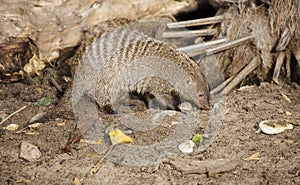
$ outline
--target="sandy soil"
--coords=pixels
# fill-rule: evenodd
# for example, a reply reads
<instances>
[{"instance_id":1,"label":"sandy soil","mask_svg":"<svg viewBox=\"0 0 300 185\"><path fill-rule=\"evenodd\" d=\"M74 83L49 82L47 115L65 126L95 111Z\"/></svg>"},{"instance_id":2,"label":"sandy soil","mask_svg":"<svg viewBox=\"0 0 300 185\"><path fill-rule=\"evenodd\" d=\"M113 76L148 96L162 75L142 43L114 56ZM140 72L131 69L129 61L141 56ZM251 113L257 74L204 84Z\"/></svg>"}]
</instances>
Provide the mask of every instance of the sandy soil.
<instances>
[{"instance_id":1,"label":"sandy soil","mask_svg":"<svg viewBox=\"0 0 300 185\"><path fill-rule=\"evenodd\" d=\"M180 158L186 160L192 159L201 161L221 159L239 160L241 165L229 171L212 175L205 174L184 174L167 159L162 162L150 166L134 167L120 165L109 160L104 160L100 171L94 175L90 175L90 170L102 156L97 153L87 143L77 143L71 146L71 154L62 151L76 124L74 120L68 119L61 113L56 112L61 104L56 103L60 101L55 95L55 90L50 86L41 89L22 83L15 83L11 84L0 84L0 120L4 118L26 104L26 108L2 124L0 128L0 184L17 184L21 182L31 184L74 184L74 179L79 179L81 184L205 184L300 184L300 89L298 85L287 85L279 86L263 82L260 86L253 86L232 92L226 98L226 108L220 132L210 147L200 154L184 155L179 152L172 159ZM288 119L294 123L294 129L275 135L268 135L258 132L258 122L268 119ZM38 122L44 123L31 134L17 133L13 131L5 131L4 127L12 123L20 125L19 130L27 125L29 120L39 112L46 112L46 116ZM38 147L42 154L38 160L29 162L19 158L21 141L26 141ZM43 96L51 97L54 101L51 106L45 107L39 107L34 103ZM258 152L260 153L258 159L248 161L242 160ZM148 141L157 139L157 134L147 134ZM282 97L282 93L290 97L291 103ZM63 121L67 121L64 125L59 126ZM201 112L205 115L209 112ZM292 113L287 115L287 111ZM144 141L139 140L140 144Z\"/></svg>"}]
</instances>

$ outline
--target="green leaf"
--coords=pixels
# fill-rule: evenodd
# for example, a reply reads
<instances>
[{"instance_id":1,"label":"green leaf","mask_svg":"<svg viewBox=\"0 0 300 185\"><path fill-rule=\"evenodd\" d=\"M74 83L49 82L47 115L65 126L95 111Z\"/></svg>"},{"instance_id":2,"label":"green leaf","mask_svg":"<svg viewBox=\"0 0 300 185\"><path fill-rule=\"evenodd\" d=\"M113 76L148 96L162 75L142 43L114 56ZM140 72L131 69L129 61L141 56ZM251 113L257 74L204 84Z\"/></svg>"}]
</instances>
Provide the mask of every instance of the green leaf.
<instances>
[{"instance_id":1,"label":"green leaf","mask_svg":"<svg viewBox=\"0 0 300 185\"><path fill-rule=\"evenodd\" d=\"M48 106L52 104L52 100L51 99L47 97L44 97L40 99L35 103L35 105L40 106Z\"/></svg>"},{"instance_id":2,"label":"green leaf","mask_svg":"<svg viewBox=\"0 0 300 185\"><path fill-rule=\"evenodd\" d=\"M203 141L203 136L200 134L195 134L192 139L192 141L196 144L198 144Z\"/></svg>"}]
</instances>

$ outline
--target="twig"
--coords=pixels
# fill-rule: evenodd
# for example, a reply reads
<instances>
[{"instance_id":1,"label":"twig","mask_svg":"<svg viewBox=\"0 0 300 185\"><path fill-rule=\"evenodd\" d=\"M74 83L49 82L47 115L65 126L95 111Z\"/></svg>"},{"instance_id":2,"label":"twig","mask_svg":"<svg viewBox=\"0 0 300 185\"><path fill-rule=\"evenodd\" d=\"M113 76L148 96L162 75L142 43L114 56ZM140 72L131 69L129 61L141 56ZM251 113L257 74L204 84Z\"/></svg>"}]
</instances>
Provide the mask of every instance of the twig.
<instances>
[{"instance_id":1,"label":"twig","mask_svg":"<svg viewBox=\"0 0 300 185\"><path fill-rule=\"evenodd\" d=\"M249 74L258 66L260 62L260 58L258 57L254 57L256 58L253 58L249 64L240 72L239 73L222 91L221 94L226 94L232 90L234 88Z\"/></svg>"},{"instance_id":2,"label":"twig","mask_svg":"<svg viewBox=\"0 0 300 185\"><path fill-rule=\"evenodd\" d=\"M0 122L0 126L2 124L11 117L18 113L19 112L26 108L26 105L24 106L11 114L5 118Z\"/></svg>"},{"instance_id":3,"label":"twig","mask_svg":"<svg viewBox=\"0 0 300 185\"><path fill-rule=\"evenodd\" d=\"M221 44L227 41L227 39L225 38L221 38L223 39L220 39L212 41L205 42L197 44L187 46L179 48L177 49L185 52L190 56L194 56L205 53L208 48L216 45Z\"/></svg>"},{"instance_id":4,"label":"twig","mask_svg":"<svg viewBox=\"0 0 300 185\"><path fill-rule=\"evenodd\" d=\"M226 43L219 45L214 48L208 49L206 51L206 55L210 55L226 50L230 48L235 47L248 42L254 37L252 36L248 36L238 39L226 42Z\"/></svg>"},{"instance_id":5,"label":"twig","mask_svg":"<svg viewBox=\"0 0 300 185\"><path fill-rule=\"evenodd\" d=\"M216 23L222 22L224 20L224 16L222 15L218 16L217 16L206 18L198 19L186 21L177 22L173 23L169 23L167 24L168 28L180 28L192 26L206 25Z\"/></svg>"},{"instance_id":6,"label":"twig","mask_svg":"<svg viewBox=\"0 0 300 185\"><path fill-rule=\"evenodd\" d=\"M63 89L62 88L53 77L50 77L50 81L55 88L61 93L63 92Z\"/></svg>"},{"instance_id":7,"label":"twig","mask_svg":"<svg viewBox=\"0 0 300 185\"><path fill-rule=\"evenodd\" d=\"M164 32L162 36L164 38L175 38L188 37L205 36L209 36L214 35L218 32L217 31L216 29L203 29L201 30L196 30L180 31L172 31Z\"/></svg>"},{"instance_id":8,"label":"twig","mask_svg":"<svg viewBox=\"0 0 300 185\"><path fill-rule=\"evenodd\" d=\"M228 82L231 82L234 77L232 76L226 80L219 85L217 87L210 91L210 94L215 94L221 90L228 84L230 83Z\"/></svg>"},{"instance_id":9,"label":"twig","mask_svg":"<svg viewBox=\"0 0 300 185\"><path fill-rule=\"evenodd\" d=\"M280 73L281 67L284 61L285 57L285 52L280 52L277 58L275 67L273 75L273 81L277 84L279 85L279 78L278 80Z\"/></svg>"},{"instance_id":10,"label":"twig","mask_svg":"<svg viewBox=\"0 0 300 185\"><path fill-rule=\"evenodd\" d=\"M113 148L115 145L111 145L105 152L104 156L102 157L92 169L90 173L91 175L96 174L99 170L101 166L101 164L105 158Z\"/></svg>"}]
</instances>

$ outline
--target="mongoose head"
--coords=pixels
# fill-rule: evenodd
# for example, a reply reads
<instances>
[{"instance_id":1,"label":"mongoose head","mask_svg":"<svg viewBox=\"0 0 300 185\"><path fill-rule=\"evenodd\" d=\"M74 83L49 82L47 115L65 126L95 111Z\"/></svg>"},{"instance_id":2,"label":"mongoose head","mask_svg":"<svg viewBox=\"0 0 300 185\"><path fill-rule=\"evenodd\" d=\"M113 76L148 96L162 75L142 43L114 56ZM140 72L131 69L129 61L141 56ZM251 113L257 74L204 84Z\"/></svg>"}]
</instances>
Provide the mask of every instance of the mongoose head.
<instances>
[{"instance_id":1,"label":"mongoose head","mask_svg":"<svg viewBox=\"0 0 300 185\"><path fill-rule=\"evenodd\" d=\"M205 80L201 79L202 78L197 79L196 77L192 77L186 81L186 83L182 93L181 92L181 97L185 100L195 105L200 109L204 110L208 110L210 109L209 104L209 93L208 86Z\"/></svg>"}]
</instances>

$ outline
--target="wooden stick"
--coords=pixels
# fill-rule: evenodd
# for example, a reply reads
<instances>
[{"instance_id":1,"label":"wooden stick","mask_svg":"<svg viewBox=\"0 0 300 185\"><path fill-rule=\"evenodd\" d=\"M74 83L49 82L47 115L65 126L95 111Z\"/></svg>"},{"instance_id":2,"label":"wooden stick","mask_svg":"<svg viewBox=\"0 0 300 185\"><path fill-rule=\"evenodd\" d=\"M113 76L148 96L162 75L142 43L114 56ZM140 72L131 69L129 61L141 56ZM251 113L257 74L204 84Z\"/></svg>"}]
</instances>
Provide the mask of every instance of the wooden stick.
<instances>
[{"instance_id":1,"label":"wooden stick","mask_svg":"<svg viewBox=\"0 0 300 185\"><path fill-rule=\"evenodd\" d=\"M279 78L278 80L280 73L281 67L284 61L285 57L285 52L281 51L278 56L277 58L275 67L273 75L273 81L277 84L279 85L280 84L279 82Z\"/></svg>"},{"instance_id":2,"label":"wooden stick","mask_svg":"<svg viewBox=\"0 0 300 185\"><path fill-rule=\"evenodd\" d=\"M2 124L11 117L18 113L19 112L26 108L26 105L22 107L8 116L0 122L0 126Z\"/></svg>"},{"instance_id":3,"label":"wooden stick","mask_svg":"<svg viewBox=\"0 0 300 185\"><path fill-rule=\"evenodd\" d=\"M289 49L286 54L286 69L288 80L292 79L291 78L291 62L290 64L291 60L291 52Z\"/></svg>"},{"instance_id":4,"label":"wooden stick","mask_svg":"<svg viewBox=\"0 0 300 185\"><path fill-rule=\"evenodd\" d=\"M204 41L205 37L199 37L195 39L194 43L197 44L198 44Z\"/></svg>"},{"instance_id":5,"label":"wooden stick","mask_svg":"<svg viewBox=\"0 0 300 185\"><path fill-rule=\"evenodd\" d=\"M219 85L217 87L210 91L210 94L215 94L219 92L221 90L228 84L230 83L228 82L231 82L234 77L232 76L226 80Z\"/></svg>"},{"instance_id":6,"label":"wooden stick","mask_svg":"<svg viewBox=\"0 0 300 185\"><path fill-rule=\"evenodd\" d=\"M105 152L104 155L97 163L91 170L90 175L92 175L96 174L99 170L101 166L101 164L105 158L113 148L115 145L111 145Z\"/></svg>"},{"instance_id":7,"label":"wooden stick","mask_svg":"<svg viewBox=\"0 0 300 185\"><path fill-rule=\"evenodd\" d=\"M211 55L228 49L234 47L238 46L242 44L244 44L252 40L253 36L248 36L238 39L226 42L226 43L219 45L214 48L208 49L206 51L206 55Z\"/></svg>"},{"instance_id":8,"label":"wooden stick","mask_svg":"<svg viewBox=\"0 0 300 185\"><path fill-rule=\"evenodd\" d=\"M162 36L164 38L175 38L188 37L205 36L209 36L214 35L218 32L217 31L216 29L203 29L201 30L196 30L180 31L174 31L164 32Z\"/></svg>"},{"instance_id":9,"label":"wooden stick","mask_svg":"<svg viewBox=\"0 0 300 185\"><path fill-rule=\"evenodd\" d=\"M278 42L276 49L276 51L281 51L285 50L290 41L291 37L291 33L289 29L290 28L285 28L284 32L282 33L281 37Z\"/></svg>"},{"instance_id":10,"label":"wooden stick","mask_svg":"<svg viewBox=\"0 0 300 185\"><path fill-rule=\"evenodd\" d=\"M238 74L222 91L221 94L226 94L228 93L234 88L249 74L260 64L260 59L257 55L257 57L253 58L249 64L240 72Z\"/></svg>"},{"instance_id":11,"label":"wooden stick","mask_svg":"<svg viewBox=\"0 0 300 185\"><path fill-rule=\"evenodd\" d=\"M206 25L216 23L222 22L224 20L224 16L222 15L218 16L216 16L207 18L197 19L193 20L183 21L178 22L170 23L167 24L168 28L180 28L192 26Z\"/></svg>"},{"instance_id":12,"label":"wooden stick","mask_svg":"<svg viewBox=\"0 0 300 185\"><path fill-rule=\"evenodd\" d=\"M205 42L197 44L187 46L179 48L177 49L185 52L189 55L192 56L194 56L205 53L207 48L220 44L221 44L227 41L226 37L221 39L215 40L213 41Z\"/></svg>"}]
</instances>

